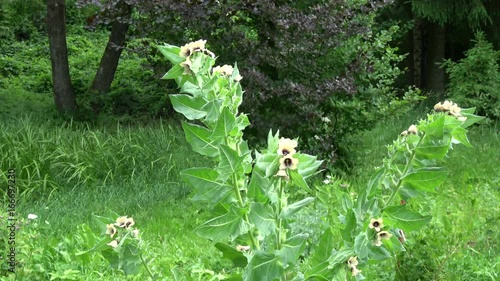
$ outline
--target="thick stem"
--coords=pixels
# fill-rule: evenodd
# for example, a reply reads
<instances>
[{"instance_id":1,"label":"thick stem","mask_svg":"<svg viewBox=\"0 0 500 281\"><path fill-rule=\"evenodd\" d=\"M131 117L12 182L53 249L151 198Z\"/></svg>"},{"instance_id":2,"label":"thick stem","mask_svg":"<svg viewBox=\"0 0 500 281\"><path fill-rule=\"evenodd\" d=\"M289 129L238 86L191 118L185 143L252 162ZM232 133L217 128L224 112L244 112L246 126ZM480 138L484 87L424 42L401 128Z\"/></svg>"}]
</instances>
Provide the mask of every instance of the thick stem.
<instances>
[{"instance_id":1,"label":"thick stem","mask_svg":"<svg viewBox=\"0 0 500 281\"><path fill-rule=\"evenodd\" d=\"M401 176L398 179L398 181L391 195L388 199L384 204L384 207L388 205L394 198L399 191L402 185L403 180L402 180L406 175L408 171L411 166L416 154L416 149L421 143L425 136L424 132L416 146L414 147L411 155L410 158L406 164Z\"/></svg>"},{"instance_id":2,"label":"thick stem","mask_svg":"<svg viewBox=\"0 0 500 281\"><path fill-rule=\"evenodd\" d=\"M282 244L286 239L286 232L283 231L283 221L280 217L281 213L283 209L286 205L285 191L284 180L280 178L278 181L278 202L276 210L277 229L276 242L276 250L280 250L282 248ZM284 270L283 274L282 279L286 281L286 272Z\"/></svg>"}]
</instances>

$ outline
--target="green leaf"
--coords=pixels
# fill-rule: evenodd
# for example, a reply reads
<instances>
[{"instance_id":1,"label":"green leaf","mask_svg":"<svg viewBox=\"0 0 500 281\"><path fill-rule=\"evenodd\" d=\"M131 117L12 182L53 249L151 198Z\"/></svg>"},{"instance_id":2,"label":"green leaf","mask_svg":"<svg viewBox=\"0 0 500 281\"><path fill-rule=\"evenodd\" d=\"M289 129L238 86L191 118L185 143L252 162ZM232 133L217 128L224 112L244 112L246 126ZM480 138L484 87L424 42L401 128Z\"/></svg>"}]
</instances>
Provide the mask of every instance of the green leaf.
<instances>
[{"instance_id":1,"label":"green leaf","mask_svg":"<svg viewBox=\"0 0 500 281\"><path fill-rule=\"evenodd\" d=\"M266 191L270 189L270 184L269 180L256 171L254 171L251 176L250 182L248 186L248 196L249 198L253 198L256 202L265 203L267 202L268 198L266 195Z\"/></svg>"},{"instance_id":2,"label":"green leaf","mask_svg":"<svg viewBox=\"0 0 500 281\"><path fill-rule=\"evenodd\" d=\"M356 217L354 211L351 209L347 211L347 214L345 218L345 224L346 224L345 228L341 230L341 235L344 241L351 243L354 242L353 239L353 235L357 225Z\"/></svg>"},{"instance_id":3,"label":"green leaf","mask_svg":"<svg viewBox=\"0 0 500 281\"><path fill-rule=\"evenodd\" d=\"M311 258L306 260L310 262L310 269L305 272L305 277L307 281L313 277L318 278L322 280L332 280L332 277L334 269L330 267L328 260L337 241L334 235L331 231L331 228L327 228L321 236L317 245L313 246L314 252Z\"/></svg>"},{"instance_id":4,"label":"green leaf","mask_svg":"<svg viewBox=\"0 0 500 281\"><path fill-rule=\"evenodd\" d=\"M219 173L213 169L207 168L192 168L183 170L180 174L182 180L188 183L195 190L195 194L192 200L197 201L206 201L211 203L216 204L220 202L226 198L232 191L232 187L218 181Z\"/></svg>"},{"instance_id":5,"label":"green leaf","mask_svg":"<svg viewBox=\"0 0 500 281\"><path fill-rule=\"evenodd\" d=\"M457 142L464 145L465 146L471 148L472 146L469 141L467 135L467 130L461 127L460 127L455 128L451 133L451 134L453 138L452 142Z\"/></svg>"},{"instance_id":6,"label":"green leaf","mask_svg":"<svg viewBox=\"0 0 500 281\"><path fill-rule=\"evenodd\" d=\"M370 178L366 188L362 189L362 190L359 195L356 202L356 212L360 218L360 219L364 219L364 215L365 205L369 197L372 190L372 189L376 189L380 187L381 183L385 176L386 171L382 168L379 168Z\"/></svg>"},{"instance_id":7,"label":"green leaf","mask_svg":"<svg viewBox=\"0 0 500 281\"><path fill-rule=\"evenodd\" d=\"M384 220L385 222L393 227L401 228L406 232L415 231L421 228L431 220L431 216L424 216L414 211L407 208L406 205L402 205L398 206L389 206L383 210Z\"/></svg>"},{"instance_id":8,"label":"green leaf","mask_svg":"<svg viewBox=\"0 0 500 281\"><path fill-rule=\"evenodd\" d=\"M188 123L183 121L182 124L186 139L192 147L194 151L206 156L213 157L218 156L219 151L216 145L212 143L210 137L213 133L208 129L198 125Z\"/></svg>"},{"instance_id":9,"label":"green leaf","mask_svg":"<svg viewBox=\"0 0 500 281\"><path fill-rule=\"evenodd\" d=\"M270 130L268 134L267 142L268 144L267 153L272 154L277 154L277 153L279 146L279 129L273 137L272 130Z\"/></svg>"},{"instance_id":10,"label":"green leaf","mask_svg":"<svg viewBox=\"0 0 500 281\"><path fill-rule=\"evenodd\" d=\"M211 100L202 107L202 110L207 112L207 114L205 118L205 120L211 123L212 123L216 122L219 118L222 102L224 100L218 99L213 99L215 100Z\"/></svg>"},{"instance_id":11,"label":"green leaf","mask_svg":"<svg viewBox=\"0 0 500 281\"><path fill-rule=\"evenodd\" d=\"M324 161L319 161L316 156L312 156L307 154L298 153L292 156L300 161L299 162L297 166L297 169L300 175L305 179L309 178L311 176L315 175L317 170L322 163Z\"/></svg>"},{"instance_id":12,"label":"green leaf","mask_svg":"<svg viewBox=\"0 0 500 281\"><path fill-rule=\"evenodd\" d=\"M139 254L140 254L140 249L135 246L131 244L128 243L124 245L120 248L119 258L120 256L120 266L118 267L124 271L125 275L131 275L136 274L138 273L141 266L141 262Z\"/></svg>"},{"instance_id":13,"label":"green leaf","mask_svg":"<svg viewBox=\"0 0 500 281\"><path fill-rule=\"evenodd\" d=\"M260 234L264 238L271 234L275 232L276 228L276 222L274 212L271 206L267 205L264 205L260 203L252 203L251 210L249 214L249 218L250 222L254 224L260 232Z\"/></svg>"},{"instance_id":14,"label":"green leaf","mask_svg":"<svg viewBox=\"0 0 500 281\"><path fill-rule=\"evenodd\" d=\"M478 122L484 119L486 117L474 115L473 113L475 112L475 108L469 108L467 109L462 109L461 112L462 116L467 117L466 121L461 125L464 128L466 128L472 125L473 124Z\"/></svg>"},{"instance_id":15,"label":"green leaf","mask_svg":"<svg viewBox=\"0 0 500 281\"><path fill-rule=\"evenodd\" d=\"M232 206L228 212L224 214L214 218L206 222L195 229L195 233L202 237L210 239L214 241L219 241L227 239L228 237L232 240L238 236L243 234L249 231L250 227L248 223L243 220L243 214L242 210L234 206Z\"/></svg>"},{"instance_id":16,"label":"green leaf","mask_svg":"<svg viewBox=\"0 0 500 281\"><path fill-rule=\"evenodd\" d=\"M173 64L178 64L181 62L185 61L186 58L179 56L180 50L180 48L176 46L164 43L166 44L162 45L158 45L156 46L161 53Z\"/></svg>"},{"instance_id":17,"label":"green leaf","mask_svg":"<svg viewBox=\"0 0 500 281\"><path fill-rule=\"evenodd\" d=\"M260 173L266 177L267 178L274 176L277 172L279 168L280 163L279 162L280 157L277 153L275 154L268 154L270 153L262 154L256 152L256 162L254 168L254 172L256 172Z\"/></svg>"},{"instance_id":18,"label":"green leaf","mask_svg":"<svg viewBox=\"0 0 500 281\"><path fill-rule=\"evenodd\" d=\"M247 259L242 252L237 251L236 249L226 244L218 242L215 245L216 248L223 253L223 257L232 261L234 266L237 267L245 268L246 267L248 263Z\"/></svg>"},{"instance_id":19,"label":"green leaf","mask_svg":"<svg viewBox=\"0 0 500 281\"><path fill-rule=\"evenodd\" d=\"M387 259L391 257L391 255L387 249L384 248L386 247L379 247L375 246L370 248L369 257L370 259L378 261L382 261Z\"/></svg>"},{"instance_id":20,"label":"green leaf","mask_svg":"<svg viewBox=\"0 0 500 281\"><path fill-rule=\"evenodd\" d=\"M289 175L292 183L307 192L311 192L311 190L308 185L304 179L297 170L290 170L289 168L288 173Z\"/></svg>"},{"instance_id":21,"label":"green leaf","mask_svg":"<svg viewBox=\"0 0 500 281\"><path fill-rule=\"evenodd\" d=\"M278 250L277 254L282 260L284 265L296 266L296 265L301 254L303 254L306 244L306 240L309 236L305 234L299 234L294 236L287 239L282 245L282 249Z\"/></svg>"},{"instance_id":22,"label":"green leaf","mask_svg":"<svg viewBox=\"0 0 500 281\"><path fill-rule=\"evenodd\" d=\"M237 151L224 144L219 144L219 150L220 160L218 168L219 174L219 180L226 181L230 176L234 174L239 175L243 173L244 168L242 162L245 157L243 156L239 156Z\"/></svg>"},{"instance_id":23,"label":"green leaf","mask_svg":"<svg viewBox=\"0 0 500 281\"><path fill-rule=\"evenodd\" d=\"M424 168L416 170L403 177L403 184L411 186L418 189L430 192L435 192L435 188L439 186L446 180L448 173L447 171L440 167L427 167L429 168Z\"/></svg>"},{"instance_id":24,"label":"green leaf","mask_svg":"<svg viewBox=\"0 0 500 281\"><path fill-rule=\"evenodd\" d=\"M435 120L431 122L426 124L422 124L418 126L419 130L426 133L427 135L440 139L442 139L444 132L445 116L443 115L435 115L433 116L437 118Z\"/></svg>"},{"instance_id":25,"label":"green leaf","mask_svg":"<svg viewBox=\"0 0 500 281\"><path fill-rule=\"evenodd\" d=\"M198 86L189 81L186 81L181 87L180 93L186 93L190 94L194 97L204 97L202 89Z\"/></svg>"},{"instance_id":26,"label":"green leaf","mask_svg":"<svg viewBox=\"0 0 500 281\"><path fill-rule=\"evenodd\" d=\"M278 257L273 254L266 253L258 250L252 258L249 263L244 274L244 280L249 281L270 281L279 280L284 271L283 265L279 261Z\"/></svg>"},{"instance_id":27,"label":"green leaf","mask_svg":"<svg viewBox=\"0 0 500 281\"><path fill-rule=\"evenodd\" d=\"M184 67L180 66L180 64L177 64L173 66L161 79L174 79L183 75L184 71Z\"/></svg>"},{"instance_id":28,"label":"green leaf","mask_svg":"<svg viewBox=\"0 0 500 281\"><path fill-rule=\"evenodd\" d=\"M348 260L350 257L354 255L354 251L351 249L342 249L338 251L334 250L333 249L329 259L328 257L329 267L333 267L340 264L345 264ZM358 256L359 258L359 253Z\"/></svg>"},{"instance_id":29,"label":"green leaf","mask_svg":"<svg viewBox=\"0 0 500 281\"><path fill-rule=\"evenodd\" d=\"M87 253L101 252L102 251L106 249L111 248L109 245L106 244L110 243L113 239L111 237L107 236L101 239L101 240L90 249L85 251L80 251L75 254L77 256L83 255Z\"/></svg>"},{"instance_id":30,"label":"green leaf","mask_svg":"<svg viewBox=\"0 0 500 281\"><path fill-rule=\"evenodd\" d=\"M292 215L297 212L304 207L313 201L314 201L315 198L311 197L308 197L292 204L288 205L285 207L283 209L280 215L280 218L290 218L291 216Z\"/></svg>"},{"instance_id":31,"label":"green leaf","mask_svg":"<svg viewBox=\"0 0 500 281\"><path fill-rule=\"evenodd\" d=\"M355 237L354 244L354 248L357 255L360 259L364 259L369 256L368 255L370 251L369 250L370 241L367 236L366 232L361 232Z\"/></svg>"},{"instance_id":32,"label":"green leaf","mask_svg":"<svg viewBox=\"0 0 500 281\"><path fill-rule=\"evenodd\" d=\"M416 149L416 158L435 159L442 160L446 155L447 154L450 147L448 143L443 145L438 145L418 146Z\"/></svg>"},{"instance_id":33,"label":"green leaf","mask_svg":"<svg viewBox=\"0 0 500 281\"><path fill-rule=\"evenodd\" d=\"M230 112L228 108L223 108L223 109L219 117L215 126L212 134L210 138L213 139L218 139L222 140L226 138L231 135L230 131L232 131L236 124L234 115Z\"/></svg>"},{"instance_id":34,"label":"green leaf","mask_svg":"<svg viewBox=\"0 0 500 281\"><path fill-rule=\"evenodd\" d=\"M250 123L247 115L243 113L241 113L236 117L236 121L237 127L232 130L231 135L234 135L238 132L236 131L235 133L235 130L241 131L250 125L252 123Z\"/></svg>"},{"instance_id":35,"label":"green leaf","mask_svg":"<svg viewBox=\"0 0 500 281\"><path fill-rule=\"evenodd\" d=\"M207 113L201 110L206 103L206 101L202 98L194 98L190 96L182 94L176 94L174 95L169 95L173 108L178 112L182 114L189 120L194 120L199 119L204 117Z\"/></svg>"}]
</instances>

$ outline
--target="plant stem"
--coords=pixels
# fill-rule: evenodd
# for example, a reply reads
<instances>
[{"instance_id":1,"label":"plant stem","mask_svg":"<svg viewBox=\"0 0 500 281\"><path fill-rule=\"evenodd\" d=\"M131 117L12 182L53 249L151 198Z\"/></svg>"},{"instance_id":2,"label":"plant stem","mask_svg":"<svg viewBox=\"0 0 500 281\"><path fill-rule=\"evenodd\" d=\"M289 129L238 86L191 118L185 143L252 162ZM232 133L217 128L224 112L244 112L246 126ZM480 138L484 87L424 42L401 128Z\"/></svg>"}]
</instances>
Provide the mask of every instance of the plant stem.
<instances>
[{"instance_id":1,"label":"plant stem","mask_svg":"<svg viewBox=\"0 0 500 281\"><path fill-rule=\"evenodd\" d=\"M142 263L146 269L146 270L153 281L157 280L156 279L155 277L150 270L144 258L143 257L142 253L140 254L139 255L139 256L141 260Z\"/></svg>"},{"instance_id":2,"label":"plant stem","mask_svg":"<svg viewBox=\"0 0 500 281\"><path fill-rule=\"evenodd\" d=\"M401 177L398 178L398 181L391 195L388 199L384 204L384 207L388 205L394 198L399 191L402 185L403 180L402 180L406 175L411 166L416 154L416 149L421 143L425 136L425 133L423 133L416 146L414 147L411 155L410 158L406 164Z\"/></svg>"},{"instance_id":3,"label":"plant stem","mask_svg":"<svg viewBox=\"0 0 500 281\"><path fill-rule=\"evenodd\" d=\"M280 217L281 213L283 209L286 205L286 202L283 200L286 200L285 195L285 190L283 182L284 180L280 178L278 181L278 202L276 216L277 224L276 250L280 250L282 247L282 243L284 239L282 238L286 238L286 232L283 232L283 221ZM284 271L282 276L282 280L286 281L286 271Z\"/></svg>"},{"instance_id":4,"label":"plant stem","mask_svg":"<svg viewBox=\"0 0 500 281\"><path fill-rule=\"evenodd\" d=\"M238 182L237 175L233 173L232 178L233 186L233 190L236 196L238 203L239 207L242 208L244 207L244 203L238 186ZM258 240L256 239L255 238L252 231L248 232L250 239L250 241L253 247L254 248L258 250L260 249L260 245ZM248 223L250 223L249 219L248 214L244 213L244 220Z\"/></svg>"}]
</instances>

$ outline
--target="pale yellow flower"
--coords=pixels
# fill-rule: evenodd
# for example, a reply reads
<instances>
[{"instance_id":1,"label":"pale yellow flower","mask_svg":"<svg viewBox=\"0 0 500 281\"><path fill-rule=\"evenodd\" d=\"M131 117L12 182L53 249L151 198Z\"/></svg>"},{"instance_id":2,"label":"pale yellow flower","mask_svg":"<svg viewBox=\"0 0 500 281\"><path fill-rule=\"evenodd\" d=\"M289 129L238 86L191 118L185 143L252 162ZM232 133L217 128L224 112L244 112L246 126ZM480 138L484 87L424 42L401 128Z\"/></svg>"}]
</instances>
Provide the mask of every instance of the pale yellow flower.
<instances>
[{"instance_id":1,"label":"pale yellow flower","mask_svg":"<svg viewBox=\"0 0 500 281\"><path fill-rule=\"evenodd\" d=\"M117 231L113 224L107 224L106 227L106 235L110 235L111 238L113 238L113 237L117 232Z\"/></svg>"},{"instance_id":2,"label":"pale yellow flower","mask_svg":"<svg viewBox=\"0 0 500 281\"><path fill-rule=\"evenodd\" d=\"M238 75L235 76L234 81L235 82L240 82L241 81L243 77L242 76L238 74Z\"/></svg>"},{"instance_id":3,"label":"pale yellow flower","mask_svg":"<svg viewBox=\"0 0 500 281\"><path fill-rule=\"evenodd\" d=\"M392 234L387 231L381 231L377 233L377 240L383 240L381 239L388 240L392 237Z\"/></svg>"},{"instance_id":4,"label":"pale yellow flower","mask_svg":"<svg viewBox=\"0 0 500 281\"><path fill-rule=\"evenodd\" d=\"M129 227L134 225L135 223L133 219L134 218L129 218L125 216L123 216L116 219L116 223L113 225L118 226L124 228L129 228Z\"/></svg>"},{"instance_id":5,"label":"pale yellow flower","mask_svg":"<svg viewBox=\"0 0 500 281\"><path fill-rule=\"evenodd\" d=\"M350 267L356 267L358 265L358 261L356 256L352 256L354 257L350 257L348 261L349 262L347 262Z\"/></svg>"},{"instance_id":6,"label":"pale yellow flower","mask_svg":"<svg viewBox=\"0 0 500 281\"><path fill-rule=\"evenodd\" d=\"M408 131L406 130L404 131L399 135L403 136L407 136L408 135Z\"/></svg>"},{"instance_id":7,"label":"pale yellow flower","mask_svg":"<svg viewBox=\"0 0 500 281\"><path fill-rule=\"evenodd\" d=\"M372 241L372 244L375 246L380 247L382 245L382 241L379 239L375 239L377 240Z\"/></svg>"},{"instance_id":8,"label":"pale yellow flower","mask_svg":"<svg viewBox=\"0 0 500 281\"><path fill-rule=\"evenodd\" d=\"M229 65L225 65L221 66L217 66L212 69L213 74L218 73L224 76L231 76L233 73L233 67Z\"/></svg>"},{"instance_id":9,"label":"pale yellow flower","mask_svg":"<svg viewBox=\"0 0 500 281\"><path fill-rule=\"evenodd\" d=\"M236 250L242 252L248 251L250 250L250 246L237 245Z\"/></svg>"},{"instance_id":10,"label":"pale yellow flower","mask_svg":"<svg viewBox=\"0 0 500 281\"><path fill-rule=\"evenodd\" d=\"M384 227L383 223L383 219L382 218L376 219L372 218L370 221L369 228L374 229L376 230L374 231L380 232L383 227Z\"/></svg>"},{"instance_id":11,"label":"pale yellow flower","mask_svg":"<svg viewBox=\"0 0 500 281\"><path fill-rule=\"evenodd\" d=\"M112 248L116 248L118 246L118 242L117 240L113 240L110 242L106 244L112 247Z\"/></svg>"},{"instance_id":12,"label":"pale yellow flower","mask_svg":"<svg viewBox=\"0 0 500 281\"><path fill-rule=\"evenodd\" d=\"M181 47L180 50L179 56L187 58L188 57L194 52L197 51L203 51L207 50L205 48L206 40L199 40L197 41L191 42Z\"/></svg>"},{"instance_id":13,"label":"pale yellow flower","mask_svg":"<svg viewBox=\"0 0 500 281\"><path fill-rule=\"evenodd\" d=\"M280 160L280 165L279 169L282 170L288 169L295 170L297 167L298 162L299 164L299 160L295 158L294 158L290 155L289 155L282 157Z\"/></svg>"},{"instance_id":14,"label":"pale yellow flower","mask_svg":"<svg viewBox=\"0 0 500 281\"><path fill-rule=\"evenodd\" d=\"M414 135L418 134L418 130L416 126L412 124L408 129L408 131L407 129L408 133L412 134L416 134Z\"/></svg>"},{"instance_id":15,"label":"pale yellow flower","mask_svg":"<svg viewBox=\"0 0 500 281\"><path fill-rule=\"evenodd\" d=\"M361 270L360 270L355 267L351 267L350 269L351 269L352 276L354 277L361 273Z\"/></svg>"},{"instance_id":16,"label":"pale yellow flower","mask_svg":"<svg viewBox=\"0 0 500 281\"><path fill-rule=\"evenodd\" d=\"M184 68L184 70L183 74L186 75L190 75L192 73L191 68L192 63L189 57L187 57L185 61L180 63L180 66Z\"/></svg>"},{"instance_id":17,"label":"pale yellow flower","mask_svg":"<svg viewBox=\"0 0 500 281\"><path fill-rule=\"evenodd\" d=\"M296 153L295 147L296 148L298 144L296 140L292 140L288 138L281 138L279 141L279 143L278 154L283 156L292 155Z\"/></svg>"},{"instance_id":18,"label":"pale yellow flower","mask_svg":"<svg viewBox=\"0 0 500 281\"><path fill-rule=\"evenodd\" d=\"M457 118L458 121L465 122L467 119L467 117L461 116Z\"/></svg>"}]
</instances>

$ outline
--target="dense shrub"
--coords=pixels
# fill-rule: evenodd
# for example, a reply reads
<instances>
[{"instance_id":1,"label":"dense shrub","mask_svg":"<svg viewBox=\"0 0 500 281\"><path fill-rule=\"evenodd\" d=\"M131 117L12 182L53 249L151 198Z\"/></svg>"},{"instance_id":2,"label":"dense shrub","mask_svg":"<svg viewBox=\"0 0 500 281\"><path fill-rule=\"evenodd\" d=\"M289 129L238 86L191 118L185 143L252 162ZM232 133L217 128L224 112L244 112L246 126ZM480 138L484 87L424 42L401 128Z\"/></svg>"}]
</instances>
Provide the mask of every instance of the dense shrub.
<instances>
[{"instance_id":1,"label":"dense shrub","mask_svg":"<svg viewBox=\"0 0 500 281\"><path fill-rule=\"evenodd\" d=\"M446 93L452 100L466 107L476 107L479 113L493 119L500 119L500 70L498 62L500 58L500 52L493 49L493 45L486 40L483 32L477 32L474 47L465 52L465 57L457 62L447 60L443 65L449 75L450 82Z\"/></svg>"},{"instance_id":2,"label":"dense shrub","mask_svg":"<svg viewBox=\"0 0 500 281\"><path fill-rule=\"evenodd\" d=\"M402 97L404 90L394 89L394 81L404 71L396 66L403 58L396 49L388 46L398 31L396 25L387 30L377 30L375 17L378 10L391 1L314 1L260 1L229 1L224 4L173 4L163 0L164 8L172 13L149 12L148 21L154 31L148 35L154 39L180 45L195 39L206 39L210 49L219 56L218 61L222 64L236 61L243 77L242 82L246 95L242 110L251 114L252 126L248 129L252 143L264 139L269 128L278 129L285 135L301 137L301 150L335 161L343 137L351 132L367 128L375 121L393 112L404 112ZM138 31L143 25L137 24ZM409 91L413 95L419 92Z\"/></svg>"}]
</instances>

